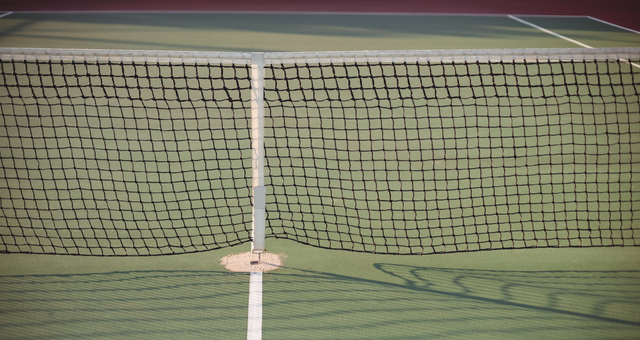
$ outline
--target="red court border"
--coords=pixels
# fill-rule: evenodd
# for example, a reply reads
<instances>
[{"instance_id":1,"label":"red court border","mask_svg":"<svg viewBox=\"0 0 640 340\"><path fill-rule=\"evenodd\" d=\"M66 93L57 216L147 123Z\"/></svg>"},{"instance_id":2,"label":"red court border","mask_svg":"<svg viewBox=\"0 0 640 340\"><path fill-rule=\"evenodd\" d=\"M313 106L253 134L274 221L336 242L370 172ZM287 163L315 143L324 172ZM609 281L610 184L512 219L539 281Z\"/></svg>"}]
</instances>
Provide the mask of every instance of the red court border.
<instances>
[{"instance_id":1,"label":"red court border","mask_svg":"<svg viewBox=\"0 0 640 340\"><path fill-rule=\"evenodd\" d=\"M0 11L135 11L156 10L177 11L181 10L194 11L283 11L318 12L369 12L436 13L550 15L567 15L590 16L638 31L640 31L640 0L243 0L239 1L227 0L83 0L0 0Z\"/></svg>"}]
</instances>

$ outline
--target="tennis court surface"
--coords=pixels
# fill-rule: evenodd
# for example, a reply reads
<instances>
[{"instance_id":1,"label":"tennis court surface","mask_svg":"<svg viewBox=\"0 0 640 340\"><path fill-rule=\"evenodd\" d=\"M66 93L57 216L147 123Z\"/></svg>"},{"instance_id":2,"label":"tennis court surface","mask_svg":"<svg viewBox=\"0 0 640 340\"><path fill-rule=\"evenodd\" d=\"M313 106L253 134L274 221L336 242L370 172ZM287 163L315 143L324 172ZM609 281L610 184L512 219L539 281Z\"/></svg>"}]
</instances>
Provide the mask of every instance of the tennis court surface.
<instances>
[{"instance_id":1,"label":"tennis court surface","mask_svg":"<svg viewBox=\"0 0 640 340\"><path fill-rule=\"evenodd\" d=\"M354 13L90 12L86 13L8 12L0 18L0 53L2 57L0 153L2 157L0 237L0 333L5 339L209 338L232 339L348 339L503 338L632 339L640 333L640 221L640 33L587 16L425 15ZM231 272L220 261L227 256L261 248L261 232L268 252L281 256L283 266L270 272Z\"/></svg>"}]
</instances>

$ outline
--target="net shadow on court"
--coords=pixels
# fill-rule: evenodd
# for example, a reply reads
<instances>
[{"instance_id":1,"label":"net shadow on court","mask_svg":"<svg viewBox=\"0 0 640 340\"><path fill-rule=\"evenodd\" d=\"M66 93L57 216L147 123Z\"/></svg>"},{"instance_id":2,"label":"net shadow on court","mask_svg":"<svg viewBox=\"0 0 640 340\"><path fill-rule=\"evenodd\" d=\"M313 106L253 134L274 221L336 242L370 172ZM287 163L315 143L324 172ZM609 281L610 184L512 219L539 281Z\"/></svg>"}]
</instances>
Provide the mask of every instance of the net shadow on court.
<instances>
[{"instance_id":1,"label":"net shadow on court","mask_svg":"<svg viewBox=\"0 0 640 340\"><path fill-rule=\"evenodd\" d=\"M103 339L144 339L209 338L213 335L222 339L241 339L246 337L246 302L248 298L248 273L232 273L221 271L160 271L154 270L62 275L32 275L0 276L0 331L3 339L63 339L80 338Z\"/></svg>"},{"instance_id":2,"label":"net shadow on court","mask_svg":"<svg viewBox=\"0 0 640 340\"><path fill-rule=\"evenodd\" d=\"M325 267L294 264L264 276L263 319L264 339L382 339L420 339L438 337L450 339L512 337L531 339L546 337L570 339L610 338L632 338L640 329L640 317L637 312L640 305L640 270L478 270L379 262L365 265L354 274L330 270ZM101 273L37 275L0 275L0 328L4 339L58 339L81 338L103 339L154 338L204 338L245 339L249 273L232 273L220 270L130 270ZM355 267L363 261L345 254L343 261L352 261Z\"/></svg>"},{"instance_id":3,"label":"net shadow on court","mask_svg":"<svg viewBox=\"0 0 640 340\"><path fill-rule=\"evenodd\" d=\"M513 337L534 339L544 337L587 339L592 338L630 338L640 330L640 318L636 311L640 302L637 287L640 277L640 271L511 271L438 268L379 263L374 265L375 269L388 275L382 279L374 280L309 270L293 270L287 273L276 273L265 276L264 318L264 339L291 339L303 337L309 339L377 339L392 337L396 339L421 339L434 337L452 339Z\"/></svg>"}]
</instances>

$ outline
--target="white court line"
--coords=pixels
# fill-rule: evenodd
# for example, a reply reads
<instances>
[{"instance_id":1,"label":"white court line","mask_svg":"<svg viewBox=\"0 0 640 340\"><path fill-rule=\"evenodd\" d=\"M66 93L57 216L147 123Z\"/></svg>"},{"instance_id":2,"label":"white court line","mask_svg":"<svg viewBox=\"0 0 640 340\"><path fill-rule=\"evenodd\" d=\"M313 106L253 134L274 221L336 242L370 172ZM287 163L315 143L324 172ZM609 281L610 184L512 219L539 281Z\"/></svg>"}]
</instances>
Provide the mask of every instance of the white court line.
<instances>
[{"instance_id":1,"label":"white court line","mask_svg":"<svg viewBox=\"0 0 640 340\"><path fill-rule=\"evenodd\" d=\"M0 14L0 18L7 16L11 14L13 14L13 12L8 12L6 13L5 13L1 15Z\"/></svg>"},{"instance_id":2,"label":"white court line","mask_svg":"<svg viewBox=\"0 0 640 340\"><path fill-rule=\"evenodd\" d=\"M262 336L262 272L250 272L250 279L249 298L248 315L247 340L261 340Z\"/></svg>"},{"instance_id":3,"label":"white court line","mask_svg":"<svg viewBox=\"0 0 640 340\"><path fill-rule=\"evenodd\" d=\"M562 35L546 29L534 24L516 17L512 15L507 16L512 19L520 22L527 25L535 28L541 31L546 33L560 38L573 43L589 49L594 49L594 47L585 44L576 40L566 37ZM623 62L626 62L635 67L640 68L640 64L633 63L625 59L619 59Z\"/></svg>"},{"instance_id":4,"label":"white court line","mask_svg":"<svg viewBox=\"0 0 640 340\"><path fill-rule=\"evenodd\" d=\"M512 15L508 15L508 17L512 19L520 22L527 25L535 28L541 31L565 40L581 46L587 48L594 48L590 46L582 43L576 40L574 40L554 32L541 27L529 22L516 17Z\"/></svg>"},{"instance_id":5,"label":"white court line","mask_svg":"<svg viewBox=\"0 0 640 340\"><path fill-rule=\"evenodd\" d=\"M640 34L640 31L638 31L618 25L593 17L589 16L587 18L603 23L614 27L632 32L638 34Z\"/></svg>"}]
</instances>

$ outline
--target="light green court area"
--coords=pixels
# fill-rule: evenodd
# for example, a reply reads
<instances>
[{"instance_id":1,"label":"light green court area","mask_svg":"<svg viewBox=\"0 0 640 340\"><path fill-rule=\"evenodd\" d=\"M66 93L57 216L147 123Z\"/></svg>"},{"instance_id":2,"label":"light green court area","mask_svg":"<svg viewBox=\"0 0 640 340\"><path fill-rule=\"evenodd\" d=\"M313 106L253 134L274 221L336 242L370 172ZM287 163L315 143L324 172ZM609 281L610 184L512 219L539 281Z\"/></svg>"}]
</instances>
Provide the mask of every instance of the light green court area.
<instances>
[{"instance_id":1,"label":"light green court area","mask_svg":"<svg viewBox=\"0 0 640 340\"><path fill-rule=\"evenodd\" d=\"M0 47L34 47L112 49L236 51L309 51L463 49L522 48L559 48L576 47L574 44L552 36L504 16L389 15L256 14L223 14L115 13L107 14L91 13L57 14L15 13L0 19ZM560 29L559 33L578 40L582 39L594 47L627 47L640 46L640 35L585 18L523 18L534 23Z\"/></svg>"},{"instance_id":2,"label":"light green court area","mask_svg":"<svg viewBox=\"0 0 640 340\"><path fill-rule=\"evenodd\" d=\"M285 268L263 274L263 339L420 339L429 338L466 339L470 337L484 339L507 338L527 339L552 338L575 339L632 339L640 330L640 271L637 266L640 256L639 248L615 248L516 250L419 256L374 255L314 248L289 241L268 239L267 250L285 256ZM66 257L22 254L0 255L0 327L4 339L145 339L206 338L245 339L248 292L248 273L229 273L219 262L224 255L249 250L243 246L203 253L145 258Z\"/></svg>"}]
</instances>

